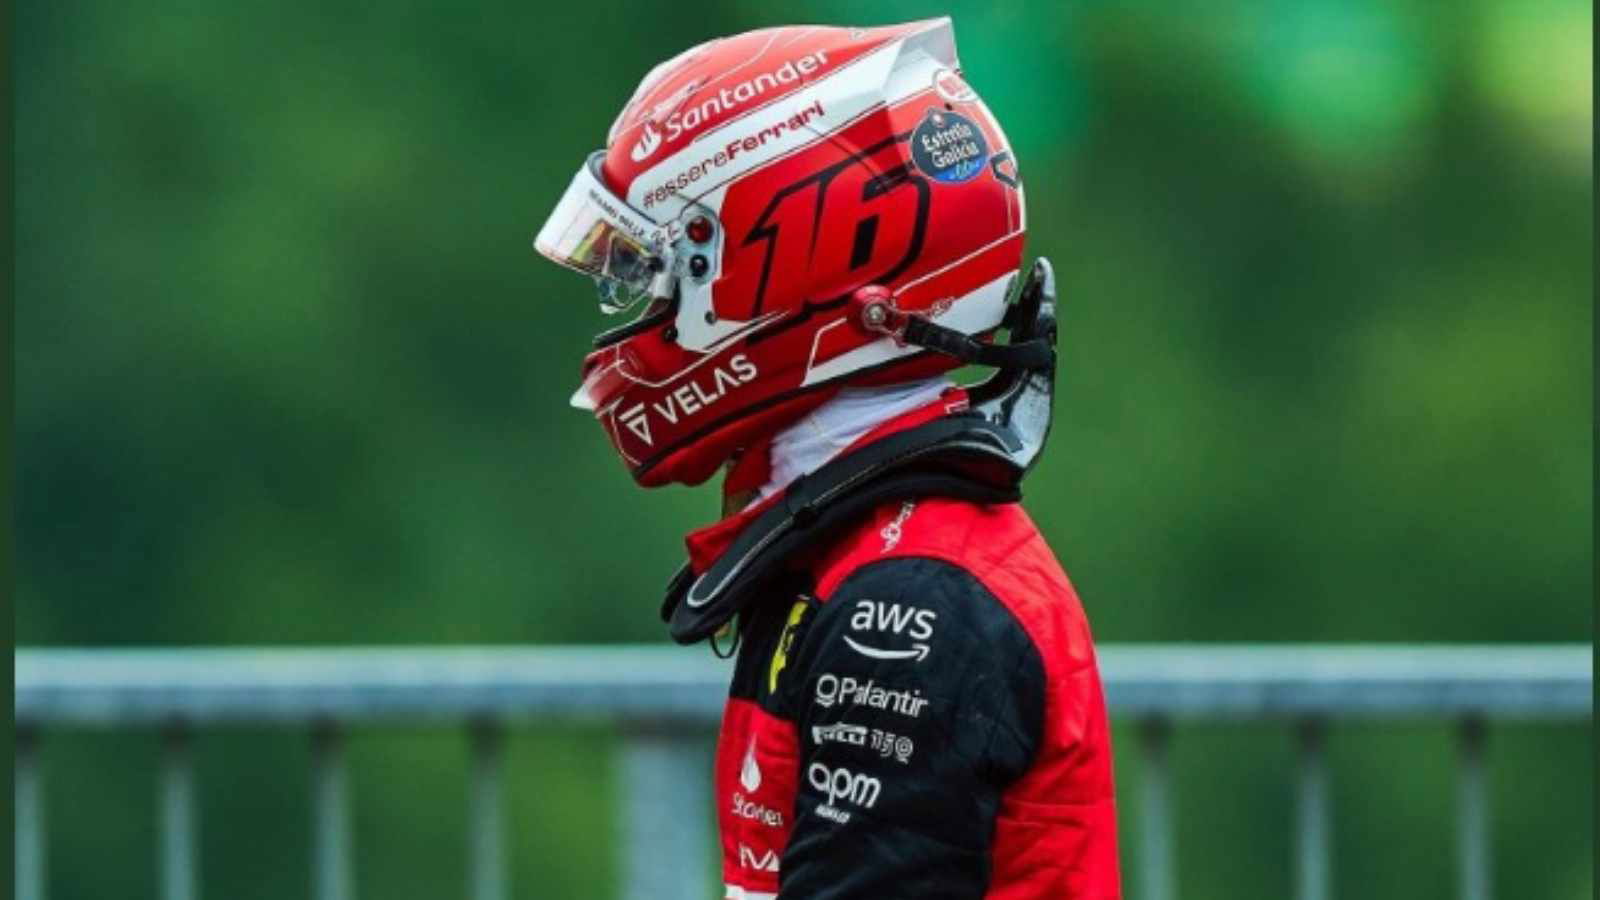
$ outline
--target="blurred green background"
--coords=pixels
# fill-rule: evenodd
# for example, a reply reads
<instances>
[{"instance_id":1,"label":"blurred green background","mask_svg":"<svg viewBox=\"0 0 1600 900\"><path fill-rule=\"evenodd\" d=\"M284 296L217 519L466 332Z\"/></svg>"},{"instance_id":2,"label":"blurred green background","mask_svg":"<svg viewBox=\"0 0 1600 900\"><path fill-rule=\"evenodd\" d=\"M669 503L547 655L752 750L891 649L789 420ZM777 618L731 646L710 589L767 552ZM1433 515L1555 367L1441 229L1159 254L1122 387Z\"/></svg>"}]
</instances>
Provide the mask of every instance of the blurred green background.
<instances>
[{"instance_id":1,"label":"blurred green background","mask_svg":"<svg viewBox=\"0 0 1600 900\"><path fill-rule=\"evenodd\" d=\"M588 338L602 325L589 286L532 254L530 236L648 67L695 42L778 22L753 1L617 8L519 3L34 3L15 9L17 639L41 645L663 642L658 590L681 556L680 533L713 517L713 489L637 492L589 419L565 406ZM1587 641L1591 639L1592 16L1582 0L1437 3L1339 0L1173 3L816 2L790 4L782 19L866 25L953 13L966 73L1013 136L1030 196L1030 252L1056 261L1065 301L1057 430L1026 501L1080 587L1100 641ZM1453 886L1451 728L1423 723L1334 730L1337 890L1344 897L1449 897ZM1291 738L1279 726L1179 729L1179 870L1185 898L1279 898L1290 884ZM465 737L421 731L360 733L352 744L359 887L367 898L458 897L465 863ZM200 737L205 894L279 899L307 892L310 818L305 735L238 729ZM153 897L156 736L88 733L47 737L51 871L55 898ZM1593 755L1587 728L1507 726L1491 742L1496 880L1506 898L1591 897ZM602 897L613 887L610 744L603 733L517 733L510 747L513 886L521 896ZM1131 733L1119 729L1121 790L1138 788ZM1133 805L1124 803L1126 888L1136 893Z\"/></svg>"}]
</instances>

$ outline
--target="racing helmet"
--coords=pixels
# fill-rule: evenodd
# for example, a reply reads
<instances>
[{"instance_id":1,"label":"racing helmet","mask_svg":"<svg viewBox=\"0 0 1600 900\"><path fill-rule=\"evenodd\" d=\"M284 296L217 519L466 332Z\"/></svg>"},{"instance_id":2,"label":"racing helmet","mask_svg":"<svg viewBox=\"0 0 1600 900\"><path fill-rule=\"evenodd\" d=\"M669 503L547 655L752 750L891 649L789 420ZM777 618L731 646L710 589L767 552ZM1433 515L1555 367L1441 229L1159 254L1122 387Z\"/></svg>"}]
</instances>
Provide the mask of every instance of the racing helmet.
<instances>
[{"instance_id":1,"label":"racing helmet","mask_svg":"<svg viewBox=\"0 0 1600 900\"><path fill-rule=\"evenodd\" d=\"M587 156L533 243L541 255L594 278L604 313L636 312L630 321L596 336L572 404L592 412L637 482L700 484L741 449L755 445L824 402L845 385L883 384L936 375L969 361L904 336L908 320L945 336L941 344L985 342L1001 324L1022 260L1026 210L1016 160L1000 125L961 74L951 22L944 18L875 28L792 26L754 31L698 45L650 70L609 130L606 147Z\"/></svg>"}]
</instances>

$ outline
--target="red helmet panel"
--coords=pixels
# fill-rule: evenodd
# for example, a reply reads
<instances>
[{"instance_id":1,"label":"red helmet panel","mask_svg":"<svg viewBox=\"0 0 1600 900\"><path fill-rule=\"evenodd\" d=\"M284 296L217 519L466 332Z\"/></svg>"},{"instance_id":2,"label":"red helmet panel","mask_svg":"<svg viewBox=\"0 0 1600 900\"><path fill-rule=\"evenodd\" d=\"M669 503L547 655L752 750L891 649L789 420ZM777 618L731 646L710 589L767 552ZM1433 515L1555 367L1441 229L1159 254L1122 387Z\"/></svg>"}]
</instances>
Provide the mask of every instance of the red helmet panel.
<instances>
[{"instance_id":1,"label":"red helmet panel","mask_svg":"<svg viewBox=\"0 0 1600 900\"><path fill-rule=\"evenodd\" d=\"M703 481L738 448L770 435L850 382L882 383L955 368L956 360L925 354L852 321L848 297L865 285L882 285L898 307L974 335L998 325L1009 286L1020 266L1026 211L1015 159L1001 127L961 76L948 19L869 29L790 27L751 32L696 47L652 70L617 120L598 170L611 206L654 226L657 304L672 311L586 359L583 394L636 479L645 484Z\"/></svg>"}]
</instances>

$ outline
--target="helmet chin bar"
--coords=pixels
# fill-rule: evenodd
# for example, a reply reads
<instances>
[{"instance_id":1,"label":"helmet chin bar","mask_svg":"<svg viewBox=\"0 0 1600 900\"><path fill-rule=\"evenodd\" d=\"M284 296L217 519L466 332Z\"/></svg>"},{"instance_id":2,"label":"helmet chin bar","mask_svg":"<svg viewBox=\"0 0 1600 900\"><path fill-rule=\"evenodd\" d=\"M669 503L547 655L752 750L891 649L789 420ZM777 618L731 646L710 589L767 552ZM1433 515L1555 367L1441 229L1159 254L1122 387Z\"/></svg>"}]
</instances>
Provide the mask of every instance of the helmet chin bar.
<instances>
[{"instance_id":1,"label":"helmet chin bar","mask_svg":"<svg viewBox=\"0 0 1600 900\"><path fill-rule=\"evenodd\" d=\"M592 339L592 347L597 350L615 344L656 327L671 322L676 315L679 303L675 294L665 298L659 297L653 298L650 305L633 321L601 332Z\"/></svg>"},{"instance_id":2,"label":"helmet chin bar","mask_svg":"<svg viewBox=\"0 0 1600 900\"><path fill-rule=\"evenodd\" d=\"M1011 332L1008 344L992 344L939 324L924 314L903 311L894 305L892 294L882 286L868 285L851 296L858 324L865 330L894 338L897 342L949 355L964 363L994 367L999 371L968 389L972 409L1002 428L1018 445L1008 448L1023 471L1034 464L1047 438L1052 416L1057 330L1055 313L1056 291L1052 265L1042 257L1033 264L1014 301L1009 304L1001 324Z\"/></svg>"}]
</instances>

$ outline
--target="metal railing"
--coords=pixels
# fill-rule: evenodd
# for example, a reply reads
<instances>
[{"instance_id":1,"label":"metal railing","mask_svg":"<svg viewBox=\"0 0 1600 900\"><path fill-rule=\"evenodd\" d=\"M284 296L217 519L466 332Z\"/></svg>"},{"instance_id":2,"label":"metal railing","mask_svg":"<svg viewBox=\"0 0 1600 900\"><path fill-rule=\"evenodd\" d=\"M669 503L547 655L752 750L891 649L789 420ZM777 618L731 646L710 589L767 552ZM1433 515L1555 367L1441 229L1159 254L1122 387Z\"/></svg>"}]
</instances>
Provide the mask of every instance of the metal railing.
<instances>
[{"instance_id":1,"label":"metal railing","mask_svg":"<svg viewBox=\"0 0 1600 900\"><path fill-rule=\"evenodd\" d=\"M604 723L621 733L622 887L627 898L710 898L709 866L682 865L715 853L708 816L682 815L681 809L710 809L709 739L720 714L730 668L708 654L669 646L519 648L18 650L15 655L15 874L18 900L45 897L45 832L38 744L43 733L56 729L155 727L166 735L159 785L161 896L166 900L195 900L199 892L192 734L223 723L276 723L308 730L313 746L313 898L347 900L356 896L342 737L351 725L429 722L466 728L471 740L468 895L477 900L503 900L507 895L501 750L503 729L519 724ZM1459 723L1457 843L1459 892L1467 900L1489 900L1491 884L1484 746L1489 721L1512 719L1592 719L1592 652L1588 645L1506 646L1123 646L1102 647L1101 666L1112 715L1137 719L1143 773L1136 857L1145 899L1171 900L1177 896L1169 749L1174 721L1277 719L1297 733L1296 898L1327 900L1331 879L1329 775L1322 747L1329 721L1357 718L1448 718Z\"/></svg>"}]
</instances>

